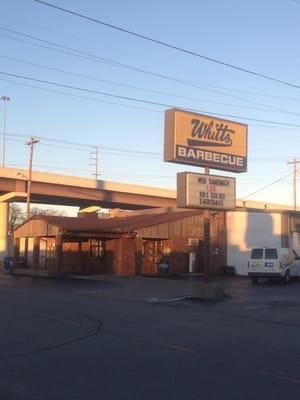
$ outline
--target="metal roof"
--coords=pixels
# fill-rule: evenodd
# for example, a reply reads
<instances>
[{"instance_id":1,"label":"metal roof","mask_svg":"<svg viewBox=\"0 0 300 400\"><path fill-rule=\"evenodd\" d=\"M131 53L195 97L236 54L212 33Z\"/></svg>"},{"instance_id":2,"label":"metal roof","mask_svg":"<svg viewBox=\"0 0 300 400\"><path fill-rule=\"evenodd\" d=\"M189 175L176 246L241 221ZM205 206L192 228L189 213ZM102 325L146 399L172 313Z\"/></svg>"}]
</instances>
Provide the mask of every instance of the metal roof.
<instances>
[{"instance_id":1,"label":"metal roof","mask_svg":"<svg viewBox=\"0 0 300 400\"><path fill-rule=\"evenodd\" d=\"M57 216L41 215L35 216L24 222L23 226L31 221L40 220L57 227L60 230L64 232L100 232L123 233L132 232L136 230L156 225L170 222L197 215L201 215L201 211L197 210L185 210L181 211L173 210L165 211L165 210L160 213L152 215L148 213L136 215L132 215L123 217L103 218L98 218L90 216L80 217L71 217ZM17 227L15 231L19 230Z\"/></svg>"}]
</instances>

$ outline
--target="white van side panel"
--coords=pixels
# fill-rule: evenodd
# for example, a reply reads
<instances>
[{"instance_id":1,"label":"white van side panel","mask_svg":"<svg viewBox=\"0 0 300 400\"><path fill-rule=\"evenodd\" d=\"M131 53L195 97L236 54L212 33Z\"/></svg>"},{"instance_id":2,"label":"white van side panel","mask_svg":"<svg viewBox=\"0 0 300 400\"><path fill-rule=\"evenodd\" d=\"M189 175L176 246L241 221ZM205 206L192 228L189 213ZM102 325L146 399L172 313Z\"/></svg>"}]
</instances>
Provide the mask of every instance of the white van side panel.
<instances>
[{"instance_id":1,"label":"white van side panel","mask_svg":"<svg viewBox=\"0 0 300 400\"><path fill-rule=\"evenodd\" d=\"M259 213L242 211L240 212L226 212L227 226L227 265L235 266L237 275L248 275L247 266L252 248L271 247L276 248L281 247L281 213Z\"/></svg>"}]
</instances>

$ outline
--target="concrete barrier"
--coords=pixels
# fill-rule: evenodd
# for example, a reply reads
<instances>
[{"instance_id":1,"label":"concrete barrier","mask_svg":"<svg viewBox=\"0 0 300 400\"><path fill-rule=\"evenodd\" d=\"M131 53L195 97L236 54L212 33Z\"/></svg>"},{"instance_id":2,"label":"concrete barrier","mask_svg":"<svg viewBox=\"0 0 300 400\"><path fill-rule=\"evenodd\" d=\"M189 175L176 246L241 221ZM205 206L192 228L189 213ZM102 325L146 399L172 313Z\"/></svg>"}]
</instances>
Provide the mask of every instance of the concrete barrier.
<instances>
[{"instance_id":1,"label":"concrete barrier","mask_svg":"<svg viewBox=\"0 0 300 400\"><path fill-rule=\"evenodd\" d=\"M196 282L192 287L191 297L194 298L204 299L211 300L221 300L223 299L225 294L224 291L222 284L219 282Z\"/></svg>"}]
</instances>

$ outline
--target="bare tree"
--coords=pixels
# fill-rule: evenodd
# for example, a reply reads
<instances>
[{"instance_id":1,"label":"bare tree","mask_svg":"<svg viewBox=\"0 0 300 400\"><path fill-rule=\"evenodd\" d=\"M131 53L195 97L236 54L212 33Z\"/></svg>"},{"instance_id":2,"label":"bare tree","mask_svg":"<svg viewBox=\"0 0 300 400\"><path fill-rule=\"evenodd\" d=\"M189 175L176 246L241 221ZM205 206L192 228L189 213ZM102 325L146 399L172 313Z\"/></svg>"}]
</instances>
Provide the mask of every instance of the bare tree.
<instances>
[{"instance_id":1,"label":"bare tree","mask_svg":"<svg viewBox=\"0 0 300 400\"><path fill-rule=\"evenodd\" d=\"M9 208L9 233L10 233L17 227L22 224L25 220L26 219L24 210L22 208L19 204L15 203L10 203ZM30 211L30 217L32 217L38 215L48 215L65 216L65 212L63 210L55 209L42 209L38 207L32 207Z\"/></svg>"},{"instance_id":2,"label":"bare tree","mask_svg":"<svg viewBox=\"0 0 300 400\"><path fill-rule=\"evenodd\" d=\"M30 217L36 216L39 215L46 215L61 216L65 216L65 212L63 210L55 209L42 209L38 207L32 207L30 211Z\"/></svg>"},{"instance_id":3,"label":"bare tree","mask_svg":"<svg viewBox=\"0 0 300 400\"><path fill-rule=\"evenodd\" d=\"M20 225L24 222L24 213L21 207L21 206L16 203L10 203L9 206L9 226L8 224L9 233L11 233L13 229Z\"/></svg>"}]
</instances>

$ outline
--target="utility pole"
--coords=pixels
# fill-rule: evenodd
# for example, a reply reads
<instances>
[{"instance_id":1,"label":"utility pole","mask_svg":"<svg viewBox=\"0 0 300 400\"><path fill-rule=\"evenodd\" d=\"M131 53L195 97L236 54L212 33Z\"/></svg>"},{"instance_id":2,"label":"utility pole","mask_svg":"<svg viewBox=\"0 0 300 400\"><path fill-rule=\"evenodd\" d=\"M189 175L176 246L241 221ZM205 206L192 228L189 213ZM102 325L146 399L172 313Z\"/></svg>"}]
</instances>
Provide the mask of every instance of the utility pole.
<instances>
[{"instance_id":1,"label":"utility pole","mask_svg":"<svg viewBox=\"0 0 300 400\"><path fill-rule=\"evenodd\" d=\"M294 210L298 209L297 208L297 184L296 180L297 176L297 164L300 163L300 160L293 159L295 160L286 163L289 164L293 165L293 202Z\"/></svg>"},{"instance_id":2,"label":"utility pole","mask_svg":"<svg viewBox=\"0 0 300 400\"><path fill-rule=\"evenodd\" d=\"M100 174L99 173L99 154L98 147L95 147L95 150L90 153L91 155L89 159L91 160L91 164L90 165L94 168L94 172L91 174L94 175L97 181Z\"/></svg>"},{"instance_id":3,"label":"utility pole","mask_svg":"<svg viewBox=\"0 0 300 400\"><path fill-rule=\"evenodd\" d=\"M27 193L26 212L26 218L29 219L30 215L30 208L31 190L32 170L32 164L33 154L34 144L40 143L38 142L40 141L36 138L32 136L26 143L29 147L29 167L28 174Z\"/></svg>"},{"instance_id":4,"label":"utility pole","mask_svg":"<svg viewBox=\"0 0 300 400\"><path fill-rule=\"evenodd\" d=\"M2 96L1 99L4 103L3 121L3 135L2 158L2 166L4 169L5 165L5 159L6 141L6 115L7 103L10 99L10 97L6 96Z\"/></svg>"}]
</instances>

